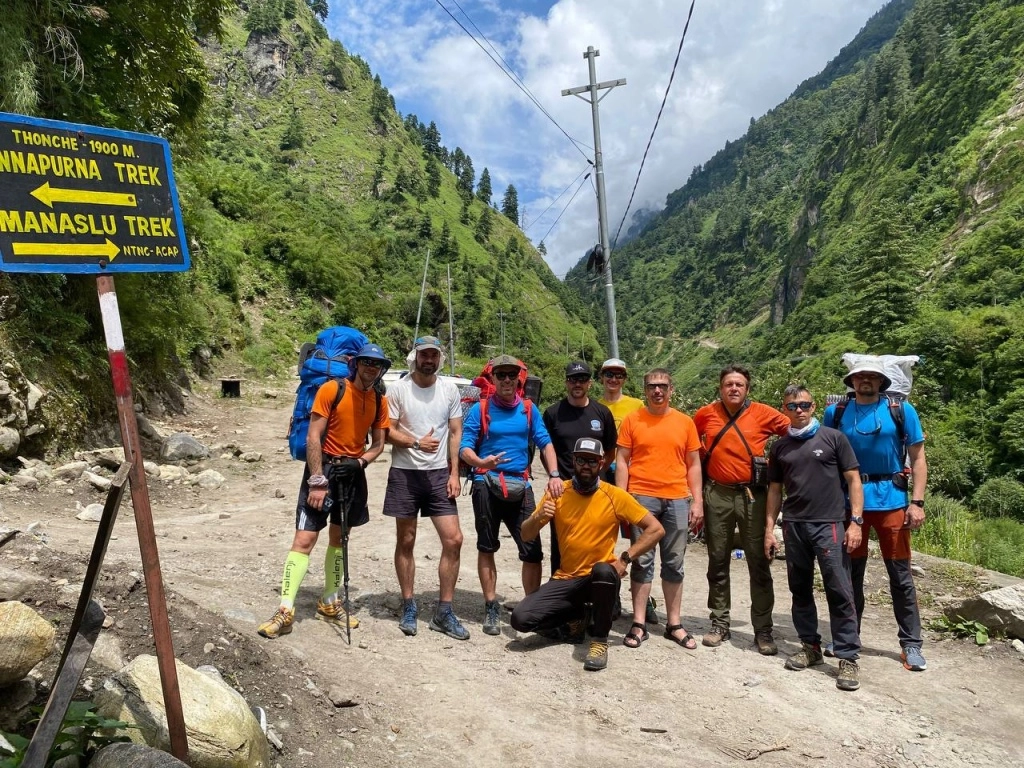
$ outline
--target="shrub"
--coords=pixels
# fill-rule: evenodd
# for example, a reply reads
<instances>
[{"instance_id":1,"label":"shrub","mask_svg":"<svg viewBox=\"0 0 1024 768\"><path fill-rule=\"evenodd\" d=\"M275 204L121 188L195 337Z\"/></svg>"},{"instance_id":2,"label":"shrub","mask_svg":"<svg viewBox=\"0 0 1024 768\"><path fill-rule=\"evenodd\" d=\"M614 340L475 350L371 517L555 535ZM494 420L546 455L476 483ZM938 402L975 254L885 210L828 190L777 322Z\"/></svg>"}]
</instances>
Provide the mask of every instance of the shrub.
<instances>
[{"instance_id":1,"label":"shrub","mask_svg":"<svg viewBox=\"0 0 1024 768\"><path fill-rule=\"evenodd\" d=\"M928 510L924 525L913 535L913 547L918 551L963 562L975 562L976 548L974 539L975 515L963 504L940 493L933 493L928 496Z\"/></svg>"},{"instance_id":2,"label":"shrub","mask_svg":"<svg viewBox=\"0 0 1024 768\"><path fill-rule=\"evenodd\" d=\"M996 477L988 480L978 489L973 498L973 506L984 517L990 518L997 517L1009 517L1024 522L1024 484L1007 477Z\"/></svg>"},{"instance_id":3,"label":"shrub","mask_svg":"<svg viewBox=\"0 0 1024 768\"><path fill-rule=\"evenodd\" d=\"M975 528L976 561L985 568L1014 576L1024 577L1024 524L1008 519L981 520Z\"/></svg>"}]
</instances>

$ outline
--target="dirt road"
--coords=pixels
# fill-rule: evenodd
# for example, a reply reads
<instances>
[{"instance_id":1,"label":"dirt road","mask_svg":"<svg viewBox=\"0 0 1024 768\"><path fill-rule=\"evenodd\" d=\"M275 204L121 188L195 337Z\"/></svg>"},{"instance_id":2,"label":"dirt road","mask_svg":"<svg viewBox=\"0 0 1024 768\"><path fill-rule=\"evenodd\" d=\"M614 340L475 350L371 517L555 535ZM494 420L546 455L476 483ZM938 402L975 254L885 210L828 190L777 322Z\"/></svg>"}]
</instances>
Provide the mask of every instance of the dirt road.
<instances>
[{"instance_id":1,"label":"dirt road","mask_svg":"<svg viewBox=\"0 0 1024 768\"><path fill-rule=\"evenodd\" d=\"M203 464L227 476L226 485L212 492L153 480L150 484L166 587L206 609L236 633L221 639L235 650L214 653L218 666L238 665L236 677L250 702L264 706L286 745L277 762L282 766L548 766L602 764L666 766L735 765L760 753L759 766L1024 766L1024 663L1004 642L982 649L963 641L927 642L928 672L910 674L899 663L895 628L880 560L869 564L870 598L863 635L862 689L844 694L834 688L835 663L799 674L783 669L784 658L799 647L789 618L784 569L776 566L776 623L781 654L764 658L752 648L746 574L741 561L733 564L734 639L717 650L686 651L662 638L660 626L638 651L620 645L628 615L614 625L608 670L596 674L582 671L584 648L518 635L505 624L501 637L484 636L471 509L468 498L459 499L460 515L466 537L455 607L473 636L461 643L426 629L436 596L436 570L440 549L431 525L421 524L417 549L417 589L422 619L417 637L405 638L397 628L398 587L393 568L394 525L380 513L388 462L386 453L370 469L371 523L352 534L350 569L360 625L350 648L333 628L312 619L322 582L322 545L315 551L299 600L295 632L275 642L256 637L255 628L276 606L282 564L292 538L295 494L302 467L287 457L284 439L292 395L287 384L256 389L238 400L223 400L201 390L190 398L190 415L157 423L165 432L186 430L208 445L231 443L264 456L257 464L215 456ZM52 546L75 553L88 552L96 526L74 519L74 501L97 502L100 495L79 485L29 492L0 488L0 523L22 527L38 519ZM696 636L707 630L705 552L693 545L687 555L682 621ZM138 546L127 500L107 556L107 569L138 569ZM972 571L929 564L925 581L932 592L979 589ZM498 553L500 599L509 604L522 599L518 564L510 538ZM193 626L174 626L176 642L193 651L222 631L197 620ZM323 694L336 685L360 704L335 711ZM828 619L823 598L818 612Z\"/></svg>"}]
</instances>

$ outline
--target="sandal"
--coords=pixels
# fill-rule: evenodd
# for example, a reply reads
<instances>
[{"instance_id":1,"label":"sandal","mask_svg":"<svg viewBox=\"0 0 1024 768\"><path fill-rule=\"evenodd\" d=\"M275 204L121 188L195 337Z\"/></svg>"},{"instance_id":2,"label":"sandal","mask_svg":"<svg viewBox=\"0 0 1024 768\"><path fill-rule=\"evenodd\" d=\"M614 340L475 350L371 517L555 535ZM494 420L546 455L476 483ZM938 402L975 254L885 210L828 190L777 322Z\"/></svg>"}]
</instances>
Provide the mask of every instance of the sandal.
<instances>
[{"instance_id":1,"label":"sandal","mask_svg":"<svg viewBox=\"0 0 1024 768\"><path fill-rule=\"evenodd\" d=\"M648 640L650 636L645 624L633 622L629 630L623 639L623 645L630 648L638 648L644 641ZM642 631L638 633L634 631L637 627Z\"/></svg>"},{"instance_id":2,"label":"sandal","mask_svg":"<svg viewBox=\"0 0 1024 768\"><path fill-rule=\"evenodd\" d=\"M681 624L667 625L663 636L688 650L695 650L697 646L695 638L688 632L687 633ZM682 629L685 633L681 639L672 633Z\"/></svg>"}]
</instances>

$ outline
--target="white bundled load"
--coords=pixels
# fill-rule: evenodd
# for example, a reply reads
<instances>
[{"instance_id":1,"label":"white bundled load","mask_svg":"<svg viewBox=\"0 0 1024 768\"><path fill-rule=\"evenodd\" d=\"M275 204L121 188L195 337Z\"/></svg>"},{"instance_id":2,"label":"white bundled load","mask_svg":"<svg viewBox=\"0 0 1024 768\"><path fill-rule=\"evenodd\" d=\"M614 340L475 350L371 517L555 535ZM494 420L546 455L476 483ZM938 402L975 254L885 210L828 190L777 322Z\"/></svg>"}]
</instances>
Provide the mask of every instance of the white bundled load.
<instances>
[{"instance_id":1,"label":"white bundled load","mask_svg":"<svg viewBox=\"0 0 1024 768\"><path fill-rule=\"evenodd\" d=\"M851 372L857 369L870 368L880 368L892 382L886 391L900 395L904 398L909 398L913 382L912 368L920 360L919 356L913 355L872 355L853 353L847 353L842 356L842 361ZM853 390L848 387L849 392Z\"/></svg>"}]
</instances>

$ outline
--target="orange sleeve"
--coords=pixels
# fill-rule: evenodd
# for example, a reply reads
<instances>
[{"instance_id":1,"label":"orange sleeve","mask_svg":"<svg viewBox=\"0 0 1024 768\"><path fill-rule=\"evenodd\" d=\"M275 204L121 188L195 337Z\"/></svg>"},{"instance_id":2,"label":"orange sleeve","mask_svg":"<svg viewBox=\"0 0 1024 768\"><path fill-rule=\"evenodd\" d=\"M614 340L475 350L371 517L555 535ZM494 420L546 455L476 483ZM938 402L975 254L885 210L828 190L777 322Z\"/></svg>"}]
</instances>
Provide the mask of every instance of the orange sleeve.
<instances>
[{"instance_id":1,"label":"orange sleeve","mask_svg":"<svg viewBox=\"0 0 1024 768\"><path fill-rule=\"evenodd\" d=\"M688 432L685 444L685 449L687 453L700 450L701 446L696 426L694 420L687 417L688 424L687 427L687 432Z\"/></svg>"}]
</instances>

